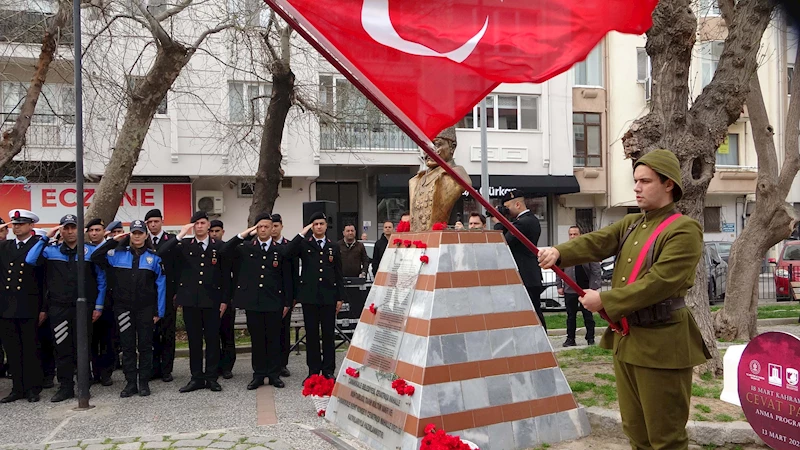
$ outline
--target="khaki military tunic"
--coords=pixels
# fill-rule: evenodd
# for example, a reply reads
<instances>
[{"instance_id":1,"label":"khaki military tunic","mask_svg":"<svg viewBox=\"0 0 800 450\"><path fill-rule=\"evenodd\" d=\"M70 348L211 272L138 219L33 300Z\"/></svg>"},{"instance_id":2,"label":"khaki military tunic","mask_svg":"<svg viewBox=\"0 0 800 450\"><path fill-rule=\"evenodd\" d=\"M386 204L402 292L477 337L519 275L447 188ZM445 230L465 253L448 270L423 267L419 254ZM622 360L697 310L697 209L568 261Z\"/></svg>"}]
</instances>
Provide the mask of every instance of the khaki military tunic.
<instances>
[{"instance_id":1,"label":"khaki military tunic","mask_svg":"<svg viewBox=\"0 0 800 450\"><path fill-rule=\"evenodd\" d=\"M695 269L702 254L703 234L699 222L687 216L681 216L663 230L654 243L653 263L648 271L641 270L635 282L628 284L628 280L638 256L648 239L662 221L668 218L675 209L673 202L663 208L648 212L645 218L631 233L624 243L614 269L611 290L600 293L603 306L612 321L618 322L627 315L670 298L683 297L695 281ZM672 312L671 318L667 323L645 326L631 326L629 336L623 337L607 328L599 346L614 350L615 357L620 361L638 366L662 369L684 369L704 363L711 356L704 343L699 329L687 307ZM568 267L583 263L600 261L615 254L627 228L642 217L642 213L627 215L621 220L600 230L579 237L557 246L561 255L560 267Z\"/></svg>"}]
</instances>

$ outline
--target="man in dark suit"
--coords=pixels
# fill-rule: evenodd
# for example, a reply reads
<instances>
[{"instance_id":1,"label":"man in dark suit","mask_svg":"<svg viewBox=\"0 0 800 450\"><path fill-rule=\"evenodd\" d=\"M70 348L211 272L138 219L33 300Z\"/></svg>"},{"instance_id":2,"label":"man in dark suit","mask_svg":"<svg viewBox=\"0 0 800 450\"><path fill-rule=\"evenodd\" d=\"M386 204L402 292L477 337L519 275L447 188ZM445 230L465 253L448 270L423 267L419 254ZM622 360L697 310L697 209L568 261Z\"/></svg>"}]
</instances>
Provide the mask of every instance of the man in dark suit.
<instances>
[{"instance_id":1,"label":"man in dark suit","mask_svg":"<svg viewBox=\"0 0 800 450\"><path fill-rule=\"evenodd\" d=\"M153 379L161 379L165 382L170 382L174 379L172 375L175 353L176 317L176 307L174 303L176 290L176 271L174 265L174 258L170 255L166 254L162 256L163 269L166 277L166 308L165 317L157 322L154 326L153 347ZM175 239L175 235L162 230L163 222L163 215L159 209L152 209L146 213L145 220L152 243L157 253L168 242Z\"/></svg>"},{"instance_id":2,"label":"man in dark suit","mask_svg":"<svg viewBox=\"0 0 800 450\"><path fill-rule=\"evenodd\" d=\"M233 376L232 372L236 359L235 336L235 324L236 308L232 307L232 302L234 293L234 288L228 290L229 296L227 301L231 306L227 308L221 319L220 334L219 333L221 347L220 360L218 372L224 379L231 379ZM221 244L226 243L223 239L225 231L223 222L219 220L211 220L210 224L209 235ZM231 286L235 286L236 279L233 275L232 267L228 258L223 258L224 269L226 277L231 276Z\"/></svg>"},{"instance_id":3,"label":"man in dark suit","mask_svg":"<svg viewBox=\"0 0 800 450\"><path fill-rule=\"evenodd\" d=\"M198 211L191 217L191 223L184 225L176 238L168 240L158 252L159 257L171 253L175 261L178 283L176 302L182 309L189 343L191 379L180 391L184 393L206 388L218 393L222 388L217 381L220 352L219 330L221 318L228 306L230 275L226 278L221 260L221 244L209 236L208 232L210 224L207 214L203 211ZM203 343L205 343L205 371L203 367ZM184 238L192 229L194 233L194 238Z\"/></svg>"},{"instance_id":4,"label":"man in dark suit","mask_svg":"<svg viewBox=\"0 0 800 450\"><path fill-rule=\"evenodd\" d=\"M542 275L536 255L529 249L515 236L507 230L504 230L505 239L509 246L518 267L520 275L536 312L543 327L547 328L541 308L540 296L542 291ZM526 206L523 193L517 189L507 192L503 199L503 204L508 210L510 216L514 218L512 222L517 229L535 245L537 245L541 232L539 220Z\"/></svg>"},{"instance_id":5,"label":"man in dark suit","mask_svg":"<svg viewBox=\"0 0 800 450\"><path fill-rule=\"evenodd\" d=\"M269 384L281 389L286 386L280 378L282 363L280 341L281 321L289 312L292 295L291 289L292 283L291 266L283 255L286 246L275 243L272 238L273 223L270 213L262 213L256 217L255 224L232 239L222 248L227 257L232 258L237 266L239 275L234 296L234 305L246 311L248 329L252 339L252 352L253 380L247 385L247 390L253 390L264 384L264 379L268 378Z\"/></svg>"},{"instance_id":6,"label":"man in dark suit","mask_svg":"<svg viewBox=\"0 0 800 450\"><path fill-rule=\"evenodd\" d=\"M383 223L383 234L379 240L375 244L373 255L373 259L371 264L372 268L373 277L376 276L380 263L385 252L394 229L393 223L390 220Z\"/></svg>"},{"instance_id":7,"label":"man in dark suit","mask_svg":"<svg viewBox=\"0 0 800 450\"><path fill-rule=\"evenodd\" d=\"M578 294L559 277L557 281L558 294L564 296L567 315L567 338L562 346L568 347L577 345L575 340L577 311L581 311L584 319L587 345L595 345L595 324L593 313L583 307L579 300ZM599 262L590 262L576 266L564 268L565 274L576 281L582 289L600 290L601 286L601 268ZM576 224L568 229L569 241L581 236L581 230Z\"/></svg>"},{"instance_id":8,"label":"man in dark suit","mask_svg":"<svg viewBox=\"0 0 800 450\"><path fill-rule=\"evenodd\" d=\"M335 378L335 323L336 317L346 297L341 258L338 245L326 238L327 218L324 213L318 212L312 215L309 224L287 245L289 257L298 256L302 264L298 300L302 303L307 342L307 361L309 376L321 373L328 378ZM322 329L322 358L320 354L320 325Z\"/></svg>"},{"instance_id":9,"label":"man in dark suit","mask_svg":"<svg viewBox=\"0 0 800 450\"><path fill-rule=\"evenodd\" d=\"M292 302L290 311L284 317L282 321L280 341L281 347L282 362L283 364L280 375L287 378L291 373L288 368L288 361L291 344L290 339L292 310L297 302L297 296L300 280L299 257L286 258L290 265L292 280L291 298ZM290 241L283 236L283 226L281 214L272 214L273 229L272 230L272 238L275 243L279 245L287 245Z\"/></svg>"},{"instance_id":10,"label":"man in dark suit","mask_svg":"<svg viewBox=\"0 0 800 450\"><path fill-rule=\"evenodd\" d=\"M38 222L38 216L29 211L17 209L9 212L14 238L0 242L0 270L7 275L0 291L0 334L8 359L13 382L11 394L0 400L0 403L9 403L24 398L31 402L38 402L42 388L43 374L37 351L37 330L45 322L46 316L42 299L42 271L24 262L27 254L40 238L32 235L33 224Z\"/></svg>"}]
</instances>

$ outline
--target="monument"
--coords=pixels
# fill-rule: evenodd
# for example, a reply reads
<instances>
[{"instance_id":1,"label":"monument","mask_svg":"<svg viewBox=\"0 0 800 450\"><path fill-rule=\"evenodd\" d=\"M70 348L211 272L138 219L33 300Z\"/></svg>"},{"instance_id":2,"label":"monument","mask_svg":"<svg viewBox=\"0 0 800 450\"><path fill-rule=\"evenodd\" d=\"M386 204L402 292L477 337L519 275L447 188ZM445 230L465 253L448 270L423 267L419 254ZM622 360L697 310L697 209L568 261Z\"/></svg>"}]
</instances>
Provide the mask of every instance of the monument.
<instances>
[{"instance_id":1,"label":"monument","mask_svg":"<svg viewBox=\"0 0 800 450\"><path fill-rule=\"evenodd\" d=\"M462 186L430 157L426 155L425 160L426 167L422 170L409 181L411 228L411 232L429 231L435 223L448 222L453 207L464 191ZM455 127L450 127L441 132L433 141L437 154L445 161L468 183L470 179L463 167L454 165L453 155L457 146Z\"/></svg>"},{"instance_id":2,"label":"monument","mask_svg":"<svg viewBox=\"0 0 800 450\"><path fill-rule=\"evenodd\" d=\"M471 441L484 450L515 450L584 437L591 432L586 412L577 405L520 278L519 272L501 231L431 231L433 224L446 221L463 188L430 159L426 169L410 180L412 232L393 234L385 253L337 379L325 418L374 449L417 450L429 424ZM434 140L439 155L450 164L456 143L454 130L448 129Z\"/></svg>"}]
</instances>

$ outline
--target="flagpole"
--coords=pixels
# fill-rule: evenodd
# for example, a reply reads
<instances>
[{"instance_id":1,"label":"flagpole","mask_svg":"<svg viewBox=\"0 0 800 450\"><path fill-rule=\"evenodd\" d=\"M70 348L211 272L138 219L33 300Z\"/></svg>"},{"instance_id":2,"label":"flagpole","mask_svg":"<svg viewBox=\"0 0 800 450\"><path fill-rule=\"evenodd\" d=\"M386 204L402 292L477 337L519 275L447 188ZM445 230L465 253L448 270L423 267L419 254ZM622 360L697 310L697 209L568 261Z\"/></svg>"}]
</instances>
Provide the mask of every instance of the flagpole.
<instances>
[{"instance_id":1,"label":"flagpole","mask_svg":"<svg viewBox=\"0 0 800 450\"><path fill-rule=\"evenodd\" d=\"M81 5L81 1L73 1L74 66L75 117L76 169L76 188L78 199L76 211L77 215L77 260L78 264L77 277L77 293L76 314L77 336L77 369L78 405L74 410L83 411L93 408L89 403L89 352L88 329L91 324L85 290L85 272L83 268L85 264L84 219L84 204L83 200L84 183L83 140L82 91Z\"/></svg>"},{"instance_id":2,"label":"flagpole","mask_svg":"<svg viewBox=\"0 0 800 450\"><path fill-rule=\"evenodd\" d=\"M481 102L480 109L481 144L481 195L488 200L490 197L490 189L488 169L488 154L487 143L488 139L487 132L487 103L485 96ZM489 212L488 208L484 207L484 217ZM487 217L487 223L491 222Z\"/></svg>"}]
</instances>

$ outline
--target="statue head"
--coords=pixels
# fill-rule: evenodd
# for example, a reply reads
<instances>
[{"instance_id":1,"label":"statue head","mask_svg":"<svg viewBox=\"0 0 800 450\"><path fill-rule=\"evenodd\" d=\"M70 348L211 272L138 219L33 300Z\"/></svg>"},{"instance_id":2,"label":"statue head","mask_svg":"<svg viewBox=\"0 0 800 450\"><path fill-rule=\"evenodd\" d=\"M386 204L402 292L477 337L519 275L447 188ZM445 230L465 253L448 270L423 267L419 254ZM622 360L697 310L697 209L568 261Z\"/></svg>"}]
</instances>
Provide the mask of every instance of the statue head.
<instances>
[{"instance_id":1,"label":"statue head","mask_svg":"<svg viewBox=\"0 0 800 450\"><path fill-rule=\"evenodd\" d=\"M457 145L456 132L455 127L449 127L442 131L433 141L436 153L445 161L449 163L453 160L453 156ZM427 167L432 169L439 165L431 158L425 154L423 155Z\"/></svg>"}]
</instances>

